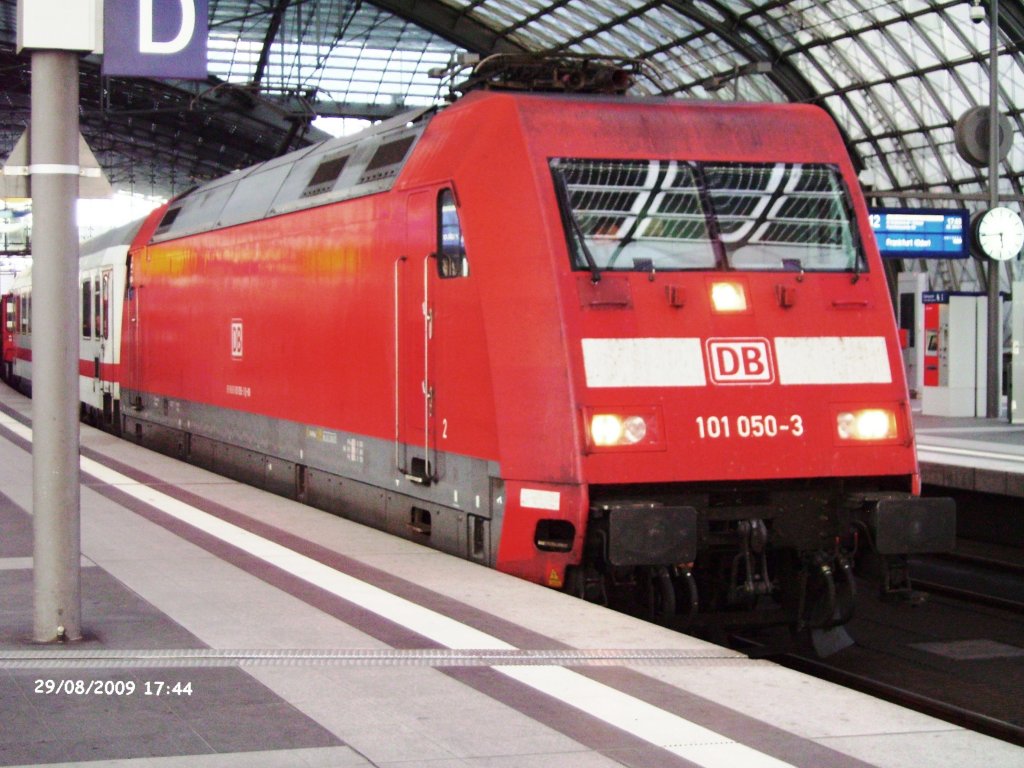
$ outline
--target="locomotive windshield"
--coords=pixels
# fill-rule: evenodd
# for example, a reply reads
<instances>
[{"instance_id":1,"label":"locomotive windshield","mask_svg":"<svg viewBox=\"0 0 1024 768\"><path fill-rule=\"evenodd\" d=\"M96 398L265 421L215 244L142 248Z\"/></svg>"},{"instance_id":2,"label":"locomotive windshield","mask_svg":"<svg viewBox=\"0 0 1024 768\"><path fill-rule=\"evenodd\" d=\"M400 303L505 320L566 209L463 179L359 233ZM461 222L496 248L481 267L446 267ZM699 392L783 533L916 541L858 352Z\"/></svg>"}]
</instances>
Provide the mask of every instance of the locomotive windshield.
<instances>
[{"instance_id":1,"label":"locomotive windshield","mask_svg":"<svg viewBox=\"0 0 1024 768\"><path fill-rule=\"evenodd\" d=\"M642 160L553 159L550 164L574 265L579 269L636 271L701 269L841 271L862 271L865 266L850 202L837 167L823 164L699 162Z\"/></svg>"}]
</instances>

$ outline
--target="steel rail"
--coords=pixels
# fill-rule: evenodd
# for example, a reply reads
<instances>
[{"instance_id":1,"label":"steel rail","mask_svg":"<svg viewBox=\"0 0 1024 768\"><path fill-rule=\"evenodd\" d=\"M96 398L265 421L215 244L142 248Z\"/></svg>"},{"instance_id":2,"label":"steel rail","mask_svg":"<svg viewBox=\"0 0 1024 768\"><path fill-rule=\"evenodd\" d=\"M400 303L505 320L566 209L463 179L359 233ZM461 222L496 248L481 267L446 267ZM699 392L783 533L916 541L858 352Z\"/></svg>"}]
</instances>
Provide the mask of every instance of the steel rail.
<instances>
[{"instance_id":1,"label":"steel rail","mask_svg":"<svg viewBox=\"0 0 1024 768\"><path fill-rule=\"evenodd\" d=\"M879 681L833 667L825 662L787 654L776 661L789 667L914 710L962 727L1024 747L1024 727L1020 726Z\"/></svg>"},{"instance_id":2,"label":"steel rail","mask_svg":"<svg viewBox=\"0 0 1024 768\"><path fill-rule=\"evenodd\" d=\"M745 648L746 652L761 650L763 654L757 655L786 667L841 686L852 689L967 729L1024 747L1024 727L955 705L940 700L832 666L825 661L787 652L772 655L762 644L748 638L733 637L738 647Z\"/></svg>"}]
</instances>

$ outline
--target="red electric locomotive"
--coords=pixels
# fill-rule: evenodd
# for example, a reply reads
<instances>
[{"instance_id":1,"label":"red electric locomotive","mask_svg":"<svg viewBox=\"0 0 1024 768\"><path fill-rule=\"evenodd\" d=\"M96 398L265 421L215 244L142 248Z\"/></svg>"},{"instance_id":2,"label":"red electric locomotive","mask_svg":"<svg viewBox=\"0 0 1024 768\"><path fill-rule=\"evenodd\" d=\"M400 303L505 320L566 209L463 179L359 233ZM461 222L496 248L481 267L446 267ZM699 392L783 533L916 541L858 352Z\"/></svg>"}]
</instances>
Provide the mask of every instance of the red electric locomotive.
<instances>
[{"instance_id":1,"label":"red electric locomotive","mask_svg":"<svg viewBox=\"0 0 1024 768\"><path fill-rule=\"evenodd\" d=\"M837 130L824 112L806 105L716 103L489 91L474 92L445 109L420 111L208 183L176 199L123 237L128 259L107 240L102 250L126 271L119 359L95 371L119 386L94 385L116 400L104 406L128 437L225 474L548 586L602 601L618 590L641 594L651 614L666 621L679 613L729 624L758 620L821 627L846 620L852 591L849 552L858 530L885 556L940 549L951 545L954 511L949 500L921 499L910 411L890 297L853 168Z\"/></svg>"}]
</instances>

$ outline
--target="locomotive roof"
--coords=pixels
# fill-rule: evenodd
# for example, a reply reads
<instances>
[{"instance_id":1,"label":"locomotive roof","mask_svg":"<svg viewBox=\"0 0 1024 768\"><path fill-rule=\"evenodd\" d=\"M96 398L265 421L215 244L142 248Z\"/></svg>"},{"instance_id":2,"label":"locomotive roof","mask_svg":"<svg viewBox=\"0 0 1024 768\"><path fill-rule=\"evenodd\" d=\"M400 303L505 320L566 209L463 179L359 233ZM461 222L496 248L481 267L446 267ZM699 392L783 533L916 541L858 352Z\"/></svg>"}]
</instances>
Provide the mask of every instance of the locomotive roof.
<instances>
[{"instance_id":1,"label":"locomotive roof","mask_svg":"<svg viewBox=\"0 0 1024 768\"><path fill-rule=\"evenodd\" d=\"M210 230L227 227L390 189L435 109L423 108L406 113L354 135L329 140L238 171L190 190L170 203L152 238L153 243Z\"/></svg>"},{"instance_id":2,"label":"locomotive roof","mask_svg":"<svg viewBox=\"0 0 1024 768\"><path fill-rule=\"evenodd\" d=\"M429 107L405 113L352 136L332 139L232 173L186 192L168 205L150 240L155 243L256 221L340 201L386 191L392 188L418 140L439 108ZM531 100L563 100L674 105L699 104L709 109L735 109L736 105L710 100L687 100L629 95L542 93L496 90L476 92L459 99L448 109L495 96ZM813 108L806 105L758 104L758 110L806 111ZM126 232L124 242L130 243L139 230L137 225L131 233Z\"/></svg>"}]
</instances>

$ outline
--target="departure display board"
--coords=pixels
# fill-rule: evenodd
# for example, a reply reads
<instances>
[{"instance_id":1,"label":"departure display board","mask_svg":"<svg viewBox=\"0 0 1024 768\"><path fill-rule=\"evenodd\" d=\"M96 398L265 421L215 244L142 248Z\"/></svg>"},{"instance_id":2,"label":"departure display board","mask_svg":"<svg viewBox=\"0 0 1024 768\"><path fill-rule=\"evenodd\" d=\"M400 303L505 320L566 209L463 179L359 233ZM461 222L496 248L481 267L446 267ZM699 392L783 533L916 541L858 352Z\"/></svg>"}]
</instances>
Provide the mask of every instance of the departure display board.
<instances>
[{"instance_id":1,"label":"departure display board","mask_svg":"<svg viewBox=\"0 0 1024 768\"><path fill-rule=\"evenodd\" d=\"M881 255L890 258L931 258L960 259L969 257L968 245L969 213L964 209L869 208L869 218Z\"/></svg>"}]
</instances>

